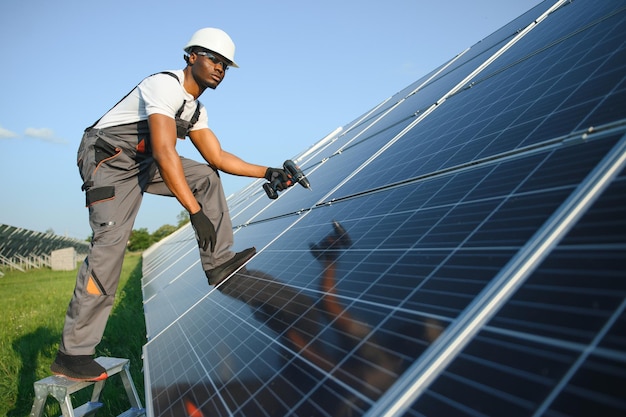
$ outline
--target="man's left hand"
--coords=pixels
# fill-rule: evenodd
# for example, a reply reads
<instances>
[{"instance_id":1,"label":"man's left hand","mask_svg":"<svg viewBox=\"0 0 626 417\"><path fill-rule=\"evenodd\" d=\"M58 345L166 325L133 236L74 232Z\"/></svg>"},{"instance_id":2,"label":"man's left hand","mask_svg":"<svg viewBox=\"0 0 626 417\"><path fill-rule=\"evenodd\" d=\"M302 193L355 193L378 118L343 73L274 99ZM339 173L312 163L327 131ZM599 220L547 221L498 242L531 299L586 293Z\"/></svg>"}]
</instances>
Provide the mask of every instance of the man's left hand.
<instances>
[{"instance_id":1,"label":"man's left hand","mask_svg":"<svg viewBox=\"0 0 626 417\"><path fill-rule=\"evenodd\" d=\"M274 168L268 167L265 174L265 179L272 183L273 183L277 180L276 190L280 191L284 190L294 185L294 183L291 177L285 170L278 168Z\"/></svg>"}]
</instances>

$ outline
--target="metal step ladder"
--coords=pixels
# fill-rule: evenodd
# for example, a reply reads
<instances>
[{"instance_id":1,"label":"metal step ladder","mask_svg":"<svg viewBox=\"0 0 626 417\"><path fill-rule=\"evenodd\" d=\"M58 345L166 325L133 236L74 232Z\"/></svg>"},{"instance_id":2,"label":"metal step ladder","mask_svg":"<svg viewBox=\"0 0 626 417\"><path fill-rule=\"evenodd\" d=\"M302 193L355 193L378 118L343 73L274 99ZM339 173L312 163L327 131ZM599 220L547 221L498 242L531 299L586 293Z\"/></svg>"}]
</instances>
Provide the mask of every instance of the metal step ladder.
<instances>
[{"instance_id":1,"label":"metal step ladder","mask_svg":"<svg viewBox=\"0 0 626 417\"><path fill-rule=\"evenodd\" d=\"M31 412L29 417L41 417L48 396L52 396L59 402L62 412L62 417L83 417L93 414L104 405L99 400L105 382L114 375L119 374L121 378L129 400L131 408L117 417L134 417L145 416L145 410L142 405L131 377L129 367L129 359L105 357L99 357L94 360L106 369L109 378L101 381L91 382L74 381L60 376L51 376L34 383L35 397ZM70 395L94 384L90 401L74 409L72 405Z\"/></svg>"}]
</instances>

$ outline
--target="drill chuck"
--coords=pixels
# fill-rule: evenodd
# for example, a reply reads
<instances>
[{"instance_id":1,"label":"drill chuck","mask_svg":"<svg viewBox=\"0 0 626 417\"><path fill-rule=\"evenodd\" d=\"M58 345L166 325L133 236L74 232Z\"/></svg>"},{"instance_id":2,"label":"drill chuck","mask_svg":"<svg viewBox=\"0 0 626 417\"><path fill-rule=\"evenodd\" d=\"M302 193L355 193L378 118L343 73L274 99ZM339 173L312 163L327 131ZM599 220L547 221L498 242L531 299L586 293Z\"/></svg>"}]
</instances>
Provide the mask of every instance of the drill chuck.
<instances>
[{"instance_id":1,"label":"drill chuck","mask_svg":"<svg viewBox=\"0 0 626 417\"><path fill-rule=\"evenodd\" d=\"M283 167L293 178L297 182L306 189L310 189L310 184L307 178L296 164L292 160L288 160L284 162Z\"/></svg>"}]
</instances>

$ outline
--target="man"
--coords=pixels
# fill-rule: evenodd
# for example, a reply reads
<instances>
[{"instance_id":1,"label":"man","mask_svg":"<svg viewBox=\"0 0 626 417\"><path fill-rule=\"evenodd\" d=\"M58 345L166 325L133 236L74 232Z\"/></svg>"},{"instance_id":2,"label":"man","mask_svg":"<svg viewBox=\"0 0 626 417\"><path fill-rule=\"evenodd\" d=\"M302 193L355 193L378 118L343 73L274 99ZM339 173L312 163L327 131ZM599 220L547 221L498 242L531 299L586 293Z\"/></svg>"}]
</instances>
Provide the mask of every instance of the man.
<instances>
[{"instance_id":1,"label":"man","mask_svg":"<svg viewBox=\"0 0 626 417\"><path fill-rule=\"evenodd\" d=\"M214 89L221 83L229 67L238 67L234 60L235 44L224 31L213 28L205 28L196 32L184 49L185 69L155 74L145 79L100 119L85 131L78 152L78 165L83 183L93 236L89 253L78 273L74 293L67 310L62 338L57 356L51 367L53 373L78 380L97 381L107 377L106 370L93 359L96 345L100 342L114 301L127 242L144 192L175 197L188 212L199 244L201 261L210 285L216 285L255 255L255 247L234 254L230 249L233 242L232 225L218 170L236 175L279 180L279 191L294 184L283 170L248 163L222 149L219 141L209 128L206 109L196 100L207 88ZM208 165L181 158L175 148L177 138L188 136Z\"/></svg>"}]
</instances>

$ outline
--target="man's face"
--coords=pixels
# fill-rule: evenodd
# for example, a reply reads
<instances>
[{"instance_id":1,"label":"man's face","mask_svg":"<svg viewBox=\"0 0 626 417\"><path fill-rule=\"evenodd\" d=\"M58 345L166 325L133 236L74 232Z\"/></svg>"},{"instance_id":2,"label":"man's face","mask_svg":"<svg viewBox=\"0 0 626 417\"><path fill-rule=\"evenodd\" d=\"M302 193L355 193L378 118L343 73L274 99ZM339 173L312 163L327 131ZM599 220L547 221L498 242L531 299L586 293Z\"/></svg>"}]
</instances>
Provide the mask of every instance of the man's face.
<instances>
[{"instance_id":1,"label":"man's face","mask_svg":"<svg viewBox=\"0 0 626 417\"><path fill-rule=\"evenodd\" d=\"M229 64L229 61L222 56L216 53L208 51L193 52L195 55L195 60L192 66L192 73L196 81L201 87L215 89L220 84L224 77Z\"/></svg>"}]
</instances>

